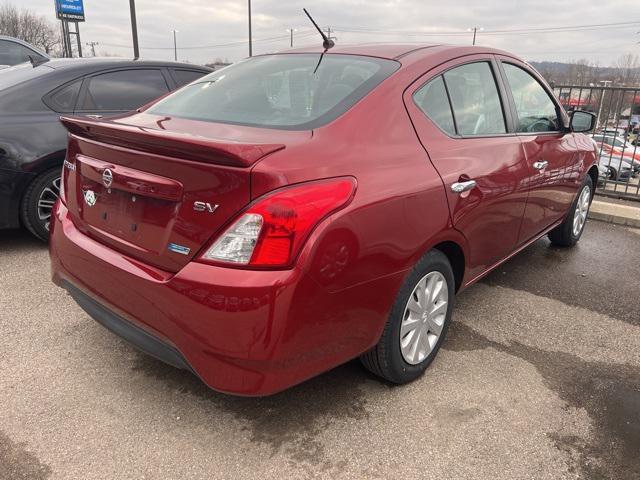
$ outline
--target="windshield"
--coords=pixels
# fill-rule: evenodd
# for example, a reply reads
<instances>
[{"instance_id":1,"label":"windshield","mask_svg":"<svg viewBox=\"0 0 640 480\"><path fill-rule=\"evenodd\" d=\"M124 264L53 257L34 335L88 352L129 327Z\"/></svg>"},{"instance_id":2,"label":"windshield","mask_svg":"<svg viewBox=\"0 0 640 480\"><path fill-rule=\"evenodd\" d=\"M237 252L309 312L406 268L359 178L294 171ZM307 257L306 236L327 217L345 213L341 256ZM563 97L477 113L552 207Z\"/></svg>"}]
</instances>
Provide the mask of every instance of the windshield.
<instances>
[{"instance_id":1,"label":"windshield","mask_svg":"<svg viewBox=\"0 0 640 480\"><path fill-rule=\"evenodd\" d=\"M46 74L52 71L52 69L45 65L41 65L34 68L30 63L23 63L12 67L0 70L0 91L4 90L4 89Z\"/></svg>"},{"instance_id":2,"label":"windshield","mask_svg":"<svg viewBox=\"0 0 640 480\"><path fill-rule=\"evenodd\" d=\"M398 68L399 64L395 61L354 55L325 55L315 73L320 54L285 54L254 57L208 75L174 93L151 107L149 113L216 122L262 127L299 130L315 128L333 120L346 111Z\"/></svg>"}]
</instances>

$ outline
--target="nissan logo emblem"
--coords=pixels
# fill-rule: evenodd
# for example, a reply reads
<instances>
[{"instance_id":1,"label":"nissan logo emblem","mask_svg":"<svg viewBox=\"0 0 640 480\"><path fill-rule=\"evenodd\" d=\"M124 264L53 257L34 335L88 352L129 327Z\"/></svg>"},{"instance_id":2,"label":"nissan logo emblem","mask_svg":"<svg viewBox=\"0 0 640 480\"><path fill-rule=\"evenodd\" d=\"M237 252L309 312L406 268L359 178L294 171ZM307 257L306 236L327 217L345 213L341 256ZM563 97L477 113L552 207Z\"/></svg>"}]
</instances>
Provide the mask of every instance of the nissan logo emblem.
<instances>
[{"instance_id":1,"label":"nissan logo emblem","mask_svg":"<svg viewBox=\"0 0 640 480\"><path fill-rule=\"evenodd\" d=\"M103 183L106 188L108 188L112 185L113 179L113 175L112 171L108 168L103 171L102 178Z\"/></svg>"}]
</instances>

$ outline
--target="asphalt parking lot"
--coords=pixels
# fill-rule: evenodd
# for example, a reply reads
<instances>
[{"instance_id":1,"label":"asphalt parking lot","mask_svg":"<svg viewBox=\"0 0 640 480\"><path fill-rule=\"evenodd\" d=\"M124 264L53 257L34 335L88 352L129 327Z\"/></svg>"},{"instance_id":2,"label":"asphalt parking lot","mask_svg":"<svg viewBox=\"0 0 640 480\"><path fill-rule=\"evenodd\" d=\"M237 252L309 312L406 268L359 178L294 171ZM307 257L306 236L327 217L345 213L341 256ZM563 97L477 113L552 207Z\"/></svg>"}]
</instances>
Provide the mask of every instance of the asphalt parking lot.
<instances>
[{"instance_id":1,"label":"asphalt parking lot","mask_svg":"<svg viewBox=\"0 0 640 480\"><path fill-rule=\"evenodd\" d=\"M88 318L63 291L50 283L47 249L22 232L0 232L0 479L61 479L166 478L247 479L287 478L590 479L640 479L640 231L591 221L578 247L569 251L552 247L544 238L458 297L453 327L441 353L421 380L402 388L379 382L354 361L274 397L258 399L231 397L211 392L189 373L176 370L141 354Z\"/></svg>"}]
</instances>

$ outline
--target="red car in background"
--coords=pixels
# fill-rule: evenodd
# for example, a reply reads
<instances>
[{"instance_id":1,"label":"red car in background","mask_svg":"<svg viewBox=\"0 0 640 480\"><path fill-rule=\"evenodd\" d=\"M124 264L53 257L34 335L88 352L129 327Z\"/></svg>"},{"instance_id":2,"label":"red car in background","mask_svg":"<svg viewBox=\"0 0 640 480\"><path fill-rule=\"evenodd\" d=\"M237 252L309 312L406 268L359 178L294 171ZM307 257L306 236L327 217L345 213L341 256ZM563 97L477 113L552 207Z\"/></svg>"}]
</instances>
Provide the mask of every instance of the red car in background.
<instances>
[{"instance_id":1,"label":"red car in background","mask_svg":"<svg viewBox=\"0 0 640 480\"><path fill-rule=\"evenodd\" d=\"M321 57L322 50L306 49L250 58L207 76L134 113L97 120L73 117L62 118L70 133L60 201L55 206L50 245L53 278L96 320L143 350L175 366L192 371L214 390L243 395L267 395L284 389L358 356L367 368L391 382L404 383L418 378L437 354L450 324L454 295L545 234L557 245L573 246L582 234L598 173L593 141L581 133L592 129L594 116L577 110L568 117L542 78L527 64L506 52L480 47L393 45L336 46Z\"/></svg>"},{"instance_id":2,"label":"red car in background","mask_svg":"<svg viewBox=\"0 0 640 480\"><path fill-rule=\"evenodd\" d=\"M596 144L601 156L610 158L613 160L622 160L627 162L632 165L633 175L636 176L640 171L640 147L632 144L625 140L624 136L618 136L611 134L604 134L600 133L591 135Z\"/></svg>"}]
</instances>

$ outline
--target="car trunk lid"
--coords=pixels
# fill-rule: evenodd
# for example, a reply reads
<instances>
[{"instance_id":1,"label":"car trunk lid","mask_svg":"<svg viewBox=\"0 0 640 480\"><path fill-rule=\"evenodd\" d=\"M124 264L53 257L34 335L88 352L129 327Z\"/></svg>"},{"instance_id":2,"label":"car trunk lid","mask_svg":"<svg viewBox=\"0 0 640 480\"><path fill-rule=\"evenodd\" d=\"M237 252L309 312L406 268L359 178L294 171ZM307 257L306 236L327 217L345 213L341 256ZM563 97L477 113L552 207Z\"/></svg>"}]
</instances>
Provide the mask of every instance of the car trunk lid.
<instances>
[{"instance_id":1,"label":"car trunk lid","mask_svg":"<svg viewBox=\"0 0 640 480\"><path fill-rule=\"evenodd\" d=\"M300 141L310 136L309 132L277 132L260 129L162 117L142 113L131 116L100 120L63 116L62 121L70 133L70 138L64 178L67 205L77 228L90 237L134 259L171 272L176 272L190 261L218 229L250 202L250 167L264 156L284 149L288 143Z\"/></svg>"}]
</instances>

